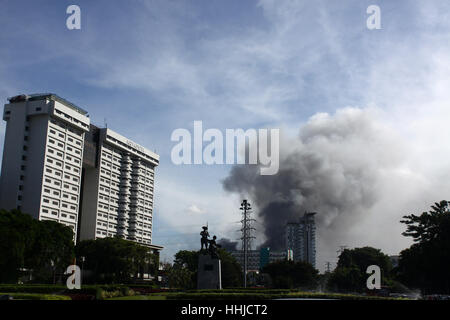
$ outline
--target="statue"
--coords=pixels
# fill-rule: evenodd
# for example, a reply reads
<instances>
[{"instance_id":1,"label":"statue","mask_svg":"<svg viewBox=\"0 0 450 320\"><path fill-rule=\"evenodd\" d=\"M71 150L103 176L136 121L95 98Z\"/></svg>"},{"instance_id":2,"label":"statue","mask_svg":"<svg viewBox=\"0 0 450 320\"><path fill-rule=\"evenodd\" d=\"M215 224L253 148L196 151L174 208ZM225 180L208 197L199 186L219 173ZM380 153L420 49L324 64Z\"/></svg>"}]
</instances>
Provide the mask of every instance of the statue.
<instances>
[{"instance_id":1,"label":"statue","mask_svg":"<svg viewBox=\"0 0 450 320\"><path fill-rule=\"evenodd\" d=\"M204 231L200 232L201 238L201 251L203 251L203 248L204 246L206 251L208 248L209 239L207 238L209 237L208 228L207 226L202 226L203 230Z\"/></svg>"},{"instance_id":2,"label":"statue","mask_svg":"<svg viewBox=\"0 0 450 320\"><path fill-rule=\"evenodd\" d=\"M221 246L217 244L215 240L216 240L216 236L214 234L213 239L209 240L209 252L211 256L211 258L216 259L220 258L219 257L217 253L217 248L220 248Z\"/></svg>"},{"instance_id":3,"label":"statue","mask_svg":"<svg viewBox=\"0 0 450 320\"><path fill-rule=\"evenodd\" d=\"M208 252L210 254L211 258L218 258L217 252L217 248L218 248L222 247L216 243L217 236L216 238L215 234L212 239L208 239L209 237L208 227L207 226L203 226L203 231L200 232L201 238L201 249L200 251L204 253Z\"/></svg>"},{"instance_id":4,"label":"statue","mask_svg":"<svg viewBox=\"0 0 450 320\"><path fill-rule=\"evenodd\" d=\"M216 243L217 236L216 238L215 234L212 239L208 239L209 237L208 226L202 226L203 230L204 231L200 232L201 238L201 249L198 258L197 289L222 289L221 274L221 261L219 257L217 252L217 248L222 247Z\"/></svg>"}]
</instances>

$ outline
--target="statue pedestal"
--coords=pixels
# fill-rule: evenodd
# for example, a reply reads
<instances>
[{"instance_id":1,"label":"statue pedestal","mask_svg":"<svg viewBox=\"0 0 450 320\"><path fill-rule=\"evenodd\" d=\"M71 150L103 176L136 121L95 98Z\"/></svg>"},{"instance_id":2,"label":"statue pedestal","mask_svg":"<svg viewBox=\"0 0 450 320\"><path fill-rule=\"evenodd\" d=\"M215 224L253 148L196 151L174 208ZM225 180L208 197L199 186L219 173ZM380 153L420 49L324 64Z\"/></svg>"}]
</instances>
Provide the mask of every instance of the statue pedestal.
<instances>
[{"instance_id":1,"label":"statue pedestal","mask_svg":"<svg viewBox=\"0 0 450 320\"><path fill-rule=\"evenodd\" d=\"M221 259L215 259L211 258L210 254L206 254L200 253L199 255L198 264L197 285L197 289L222 289L221 278Z\"/></svg>"}]
</instances>

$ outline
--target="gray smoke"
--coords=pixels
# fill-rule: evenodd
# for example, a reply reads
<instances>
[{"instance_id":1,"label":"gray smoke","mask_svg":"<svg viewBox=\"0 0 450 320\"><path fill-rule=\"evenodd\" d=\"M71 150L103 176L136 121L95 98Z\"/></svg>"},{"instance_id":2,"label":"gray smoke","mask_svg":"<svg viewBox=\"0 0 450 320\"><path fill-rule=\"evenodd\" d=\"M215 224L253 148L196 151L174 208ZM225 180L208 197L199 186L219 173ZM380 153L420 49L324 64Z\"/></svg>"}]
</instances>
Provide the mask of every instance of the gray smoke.
<instances>
[{"instance_id":1,"label":"gray smoke","mask_svg":"<svg viewBox=\"0 0 450 320\"><path fill-rule=\"evenodd\" d=\"M317 212L316 219L318 234L322 246L328 246L330 250L335 250L340 240L344 238L349 227L354 225L368 213L370 209L378 199L380 190L380 176L384 170L394 166L402 156L402 151L392 131L379 120L377 112L371 109L346 108L337 111L334 115L318 114L310 118L308 122L300 127L300 135L292 141L284 137L280 143L280 168L278 174L271 176L261 176L257 165L244 165L234 166L229 175L223 182L223 186L226 191L237 193L249 199L255 208L255 216L262 228L265 242L262 244L278 251L285 248L284 229L287 222L296 220L306 211Z\"/></svg>"},{"instance_id":2,"label":"gray smoke","mask_svg":"<svg viewBox=\"0 0 450 320\"><path fill-rule=\"evenodd\" d=\"M225 238L221 238L217 243L224 249L228 251L234 251L238 250L238 242L230 240L231 239Z\"/></svg>"}]
</instances>

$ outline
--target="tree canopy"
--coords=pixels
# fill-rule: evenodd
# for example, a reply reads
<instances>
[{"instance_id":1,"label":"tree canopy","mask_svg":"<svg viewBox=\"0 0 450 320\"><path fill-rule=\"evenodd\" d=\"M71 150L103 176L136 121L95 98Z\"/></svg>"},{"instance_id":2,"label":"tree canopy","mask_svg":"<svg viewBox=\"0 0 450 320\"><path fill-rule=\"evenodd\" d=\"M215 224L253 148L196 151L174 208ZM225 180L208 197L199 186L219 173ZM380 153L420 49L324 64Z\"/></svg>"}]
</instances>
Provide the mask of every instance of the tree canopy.
<instances>
[{"instance_id":1,"label":"tree canopy","mask_svg":"<svg viewBox=\"0 0 450 320\"><path fill-rule=\"evenodd\" d=\"M0 282L7 283L12 283L17 282L20 276L20 269L26 269L33 270L33 276L36 281L45 282L53 280L55 272L63 273L74 257L73 233L72 229L59 223L52 221L39 221L24 213L18 210L0 210Z\"/></svg>"},{"instance_id":2,"label":"tree canopy","mask_svg":"<svg viewBox=\"0 0 450 320\"><path fill-rule=\"evenodd\" d=\"M414 243L410 248L403 250L400 254L398 273L399 279L409 286L422 289L425 293L450 293L450 275L449 271L450 259L450 202L444 200L431 206L431 210L420 215L413 214L404 216L402 222L407 226L406 230L402 235L413 238Z\"/></svg>"},{"instance_id":3,"label":"tree canopy","mask_svg":"<svg viewBox=\"0 0 450 320\"><path fill-rule=\"evenodd\" d=\"M336 269L331 274L329 278L328 285L329 288L336 291L347 292L363 292L366 288L366 283L368 275L366 272L368 266L373 265L380 266L382 283L386 283L390 280L391 276L392 265L389 257L378 249L366 246L361 248L347 249L343 250L340 254Z\"/></svg>"},{"instance_id":4,"label":"tree canopy","mask_svg":"<svg viewBox=\"0 0 450 320\"><path fill-rule=\"evenodd\" d=\"M132 281L142 277L143 273L148 273L155 275L158 269L159 259L158 255L150 252L148 248L131 241L118 238L107 237L101 239L80 241L76 247L76 256L80 262L83 256L85 260L83 267L93 273L89 280L98 283L124 283Z\"/></svg>"},{"instance_id":5,"label":"tree canopy","mask_svg":"<svg viewBox=\"0 0 450 320\"><path fill-rule=\"evenodd\" d=\"M313 288L317 285L318 275L318 271L309 263L300 261L296 262L284 260L270 263L263 268L262 272L270 275L272 282L272 286L276 288Z\"/></svg>"}]
</instances>

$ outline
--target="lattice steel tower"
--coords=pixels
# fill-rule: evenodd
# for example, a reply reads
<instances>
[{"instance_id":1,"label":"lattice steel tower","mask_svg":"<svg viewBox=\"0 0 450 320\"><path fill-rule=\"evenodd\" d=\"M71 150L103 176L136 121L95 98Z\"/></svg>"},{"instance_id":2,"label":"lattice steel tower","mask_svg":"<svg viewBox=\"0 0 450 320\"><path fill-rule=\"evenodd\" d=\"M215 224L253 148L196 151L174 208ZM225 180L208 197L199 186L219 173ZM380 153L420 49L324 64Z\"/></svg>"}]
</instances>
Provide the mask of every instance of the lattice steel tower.
<instances>
[{"instance_id":1,"label":"lattice steel tower","mask_svg":"<svg viewBox=\"0 0 450 320\"><path fill-rule=\"evenodd\" d=\"M248 251L251 247L251 240L255 238L252 234L252 231L255 230L250 224L255 220L251 218L252 209L250 204L245 198L241 204L240 210L242 210L242 217L243 217L241 221L242 225L242 230L241 228L242 236L241 238L242 242L242 247L244 259L244 287L248 286L247 285L247 278L246 278L248 266Z\"/></svg>"}]
</instances>

